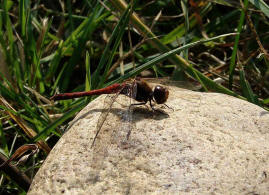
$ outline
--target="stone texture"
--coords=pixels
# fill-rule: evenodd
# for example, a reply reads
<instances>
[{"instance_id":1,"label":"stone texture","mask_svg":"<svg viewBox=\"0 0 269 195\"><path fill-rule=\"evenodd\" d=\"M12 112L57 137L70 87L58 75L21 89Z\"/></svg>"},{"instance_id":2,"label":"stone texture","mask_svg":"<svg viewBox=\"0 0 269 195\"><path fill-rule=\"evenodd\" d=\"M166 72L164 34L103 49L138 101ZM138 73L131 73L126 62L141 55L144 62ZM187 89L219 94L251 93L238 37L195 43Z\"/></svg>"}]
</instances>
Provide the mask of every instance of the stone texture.
<instances>
[{"instance_id":1,"label":"stone texture","mask_svg":"<svg viewBox=\"0 0 269 195\"><path fill-rule=\"evenodd\" d=\"M113 106L93 148L91 148L92 141L95 134L96 126L103 105L104 95L98 98L83 109L71 123L69 129L58 142L36 175L29 191L28 195L37 194L269 194L269 113L256 105L226 95L214 93L202 93L185 90L170 86L170 94L167 104L175 110L160 106L168 115L150 111L144 105L134 108L132 117L133 125L129 124L124 116L126 112L120 102L124 102L125 97L121 96ZM132 129L129 139L125 139L129 129Z\"/></svg>"}]
</instances>

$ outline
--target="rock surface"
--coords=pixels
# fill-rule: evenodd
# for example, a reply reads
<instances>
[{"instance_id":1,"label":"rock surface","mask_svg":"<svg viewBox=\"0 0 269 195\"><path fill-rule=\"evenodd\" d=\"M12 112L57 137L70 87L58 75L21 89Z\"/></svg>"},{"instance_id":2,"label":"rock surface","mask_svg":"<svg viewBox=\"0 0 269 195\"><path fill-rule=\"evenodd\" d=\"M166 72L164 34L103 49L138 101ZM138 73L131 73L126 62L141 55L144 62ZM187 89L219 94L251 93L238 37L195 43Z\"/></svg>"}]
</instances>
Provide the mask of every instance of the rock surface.
<instances>
[{"instance_id":1,"label":"rock surface","mask_svg":"<svg viewBox=\"0 0 269 195\"><path fill-rule=\"evenodd\" d=\"M174 111L165 107L160 107L168 114L154 113L144 106L134 107L131 126L124 116L125 112L122 105L118 103L126 99L123 95L114 104L93 147L91 148L92 141L95 134L98 119L103 107L104 96L99 97L82 110L72 122L69 128L53 149L36 175L28 193L29 195L36 194L269 194L269 113L257 106L236 98L221 94L192 92L174 87L170 87L170 95L167 103ZM132 129L129 139L127 140L128 129Z\"/></svg>"}]
</instances>

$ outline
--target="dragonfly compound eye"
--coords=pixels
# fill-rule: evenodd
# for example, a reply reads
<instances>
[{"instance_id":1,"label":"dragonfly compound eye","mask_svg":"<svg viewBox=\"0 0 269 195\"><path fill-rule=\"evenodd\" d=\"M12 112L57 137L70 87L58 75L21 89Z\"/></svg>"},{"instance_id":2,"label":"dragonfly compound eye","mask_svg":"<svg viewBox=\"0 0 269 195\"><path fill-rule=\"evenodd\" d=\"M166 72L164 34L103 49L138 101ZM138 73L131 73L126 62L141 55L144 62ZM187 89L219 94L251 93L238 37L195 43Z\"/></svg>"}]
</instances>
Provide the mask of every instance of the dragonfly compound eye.
<instances>
[{"instance_id":1,"label":"dragonfly compound eye","mask_svg":"<svg viewBox=\"0 0 269 195\"><path fill-rule=\"evenodd\" d=\"M166 88L161 86L157 85L154 90L153 95L154 98L157 103L157 104L161 104L165 103L168 98L169 92Z\"/></svg>"}]
</instances>

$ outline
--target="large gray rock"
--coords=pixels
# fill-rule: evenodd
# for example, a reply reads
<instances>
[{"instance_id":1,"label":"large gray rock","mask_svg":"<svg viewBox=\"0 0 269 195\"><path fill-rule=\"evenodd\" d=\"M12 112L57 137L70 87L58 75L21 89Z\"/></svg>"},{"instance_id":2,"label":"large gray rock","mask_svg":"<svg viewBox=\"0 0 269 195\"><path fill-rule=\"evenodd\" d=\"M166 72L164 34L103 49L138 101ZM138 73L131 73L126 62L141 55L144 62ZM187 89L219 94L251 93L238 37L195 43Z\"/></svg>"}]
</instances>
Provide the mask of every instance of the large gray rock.
<instances>
[{"instance_id":1,"label":"large gray rock","mask_svg":"<svg viewBox=\"0 0 269 195\"><path fill-rule=\"evenodd\" d=\"M96 130L96 126L103 104L104 96L99 97L82 110L72 122L69 129L55 146L35 177L28 194L147 194L269 194L269 113L261 108L242 100L222 94L212 93L201 93L170 87L170 95L167 103L174 111L165 107L160 108L169 115L162 114L158 112L154 113L144 106L139 106L133 110L132 121L135 123L127 123L123 106L116 102L112 108L93 148L90 147ZM129 139L125 139L129 129L132 129ZM122 96L116 101L120 102L126 97Z\"/></svg>"}]
</instances>

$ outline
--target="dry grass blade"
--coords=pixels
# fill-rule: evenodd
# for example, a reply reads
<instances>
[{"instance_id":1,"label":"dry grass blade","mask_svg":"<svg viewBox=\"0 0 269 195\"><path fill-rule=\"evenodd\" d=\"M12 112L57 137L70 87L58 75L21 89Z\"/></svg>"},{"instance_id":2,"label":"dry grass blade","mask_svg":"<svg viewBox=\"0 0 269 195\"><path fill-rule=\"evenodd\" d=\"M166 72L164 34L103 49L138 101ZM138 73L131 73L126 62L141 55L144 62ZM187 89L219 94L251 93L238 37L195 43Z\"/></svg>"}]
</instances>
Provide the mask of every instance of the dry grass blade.
<instances>
[{"instance_id":1,"label":"dry grass blade","mask_svg":"<svg viewBox=\"0 0 269 195\"><path fill-rule=\"evenodd\" d=\"M263 46L258 35L257 31L256 31L253 23L246 9L245 8L243 3L242 0L240 0L240 3L242 7L244 10L247 22L249 25L253 35L255 38L260 48L260 49L264 54L267 59L268 61L269 59L269 55L266 50Z\"/></svg>"},{"instance_id":2,"label":"dry grass blade","mask_svg":"<svg viewBox=\"0 0 269 195\"><path fill-rule=\"evenodd\" d=\"M42 26L40 34L38 38L36 46L37 48L37 52L39 52L41 48L42 44L43 41L48 27L48 18L46 18L42 20Z\"/></svg>"},{"instance_id":3,"label":"dry grass blade","mask_svg":"<svg viewBox=\"0 0 269 195\"><path fill-rule=\"evenodd\" d=\"M37 152L38 150L38 146L35 144L27 144L25 145L24 145L18 148L12 156L6 161L2 164L1 163L0 168L6 165L7 164L8 164L12 161L19 158L20 157L28 151L30 150L32 151L31 154L33 154Z\"/></svg>"},{"instance_id":4,"label":"dry grass blade","mask_svg":"<svg viewBox=\"0 0 269 195\"><path fill-rule=\"evenodd\" d=\"M35 90L29 87L25 86L23 87L28 90L33 94L37 97L35 98L37 98L43 101L48 104L51 104L51 101L47 98L43 96Z\"/></svg>"}]
</instances>

